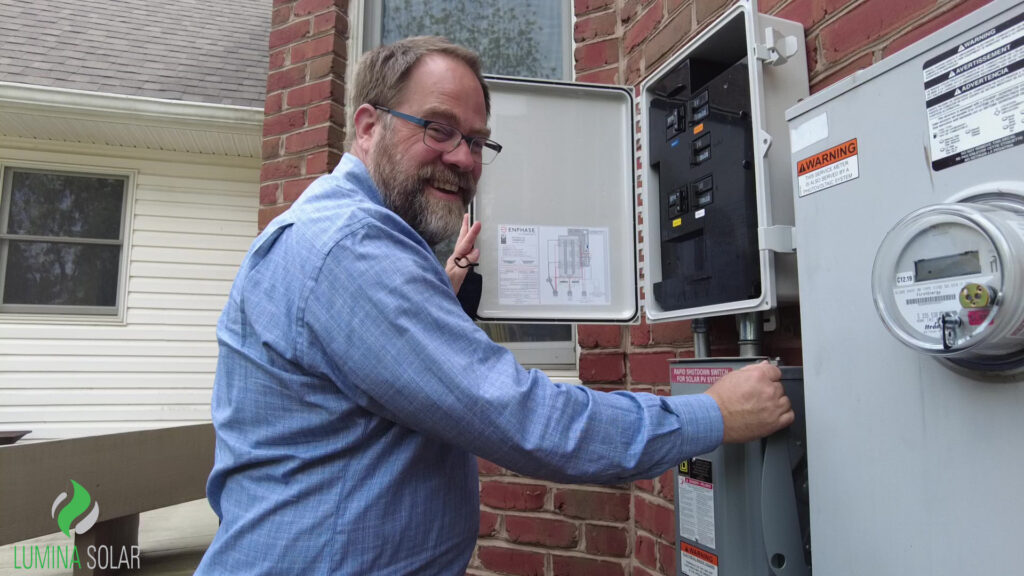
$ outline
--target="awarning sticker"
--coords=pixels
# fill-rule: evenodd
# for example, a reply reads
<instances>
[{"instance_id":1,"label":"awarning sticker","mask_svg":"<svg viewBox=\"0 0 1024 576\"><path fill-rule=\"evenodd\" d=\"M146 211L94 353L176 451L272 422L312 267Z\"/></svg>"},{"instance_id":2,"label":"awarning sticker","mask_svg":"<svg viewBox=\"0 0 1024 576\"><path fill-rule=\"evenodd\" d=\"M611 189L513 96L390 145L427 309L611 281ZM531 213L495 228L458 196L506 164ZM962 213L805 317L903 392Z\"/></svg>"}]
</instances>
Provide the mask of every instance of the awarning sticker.
<instances>
[{"instance_id":1,"label":"awarning sticker","mask_svg":"<svg viewBox=\"0 0 1024 576\"><path fill-rule=\"evenodd\" d=\"M686 576L717 576L719 559L717 555L688 544L684 542L680 542L680 566L682 574Z\"/></svg>"},{"instance_id":2,"label":"awarning sticker","mask_svg":"<svg viewBox=\"0 0 1024 576\"><path fill-rule=\"evenodd\" d=\"M938 171L1024 144L1024 13L930 58L923 64L924 86L933 170Z\"/></svg>"},{"instance_id":3,"label":"awarning sticker","mask_svg":"<svg viewBox=\"0 0 1024 576\"><path fill-rule=\"evenodd\" d=\"M814 155L803 159L797 163L799 194L802 197L846 182L859 177L858 148L857 138L855 138Z\"/></svg>"}]
</instances>

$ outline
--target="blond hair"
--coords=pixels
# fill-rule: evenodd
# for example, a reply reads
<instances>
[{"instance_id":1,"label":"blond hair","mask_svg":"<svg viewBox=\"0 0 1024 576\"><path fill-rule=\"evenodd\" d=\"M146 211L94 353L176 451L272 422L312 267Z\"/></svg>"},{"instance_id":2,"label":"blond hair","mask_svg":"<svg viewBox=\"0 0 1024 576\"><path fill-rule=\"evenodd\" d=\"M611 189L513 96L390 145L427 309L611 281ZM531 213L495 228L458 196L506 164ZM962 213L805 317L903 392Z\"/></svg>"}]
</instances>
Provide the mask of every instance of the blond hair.
<instances>
[{"instance_id":1,"label":"blond hair","mask_svg":"<svg viewBox=\"0 0 1024 576\"><path fill-rule=\"evenodd\" d=\"M354 111L364 104L391 108L401 97L411 70L420 59L430 54L440 54L454 58L466 64L477 77L483 92L486 112L489 118L490 108L490 93L482 75L480 58L476 52L451 42L445 38L436 36L417 36L403 39L391 44L383 45L364 54L359 61L356 73L347 130L346 148L350 148L354 132L353 121Z\"/></svg>"}]
</instances>

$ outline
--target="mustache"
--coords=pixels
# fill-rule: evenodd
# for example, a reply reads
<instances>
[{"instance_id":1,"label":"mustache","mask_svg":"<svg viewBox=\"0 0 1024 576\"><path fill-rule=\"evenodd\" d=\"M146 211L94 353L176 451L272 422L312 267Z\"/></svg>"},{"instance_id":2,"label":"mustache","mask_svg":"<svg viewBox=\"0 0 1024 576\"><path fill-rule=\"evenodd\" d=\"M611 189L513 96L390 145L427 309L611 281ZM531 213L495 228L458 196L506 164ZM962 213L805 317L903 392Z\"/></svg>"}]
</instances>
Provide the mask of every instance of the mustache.
<instances>
[{"instance_id":1,"label":"mustache","mask_svg":"<svg viewBox=\"0 0 1024 576\"><path fill-rule=\"evenodd\" d=\"M457 186L464 202L468 203L472 199L475 194L475 183L471 174L466 172L460 172L452 169L442 164L432 164L421 168L418 172L417 176L424 182L438 182L447 186Z\"/></svg>"}]
</instances>

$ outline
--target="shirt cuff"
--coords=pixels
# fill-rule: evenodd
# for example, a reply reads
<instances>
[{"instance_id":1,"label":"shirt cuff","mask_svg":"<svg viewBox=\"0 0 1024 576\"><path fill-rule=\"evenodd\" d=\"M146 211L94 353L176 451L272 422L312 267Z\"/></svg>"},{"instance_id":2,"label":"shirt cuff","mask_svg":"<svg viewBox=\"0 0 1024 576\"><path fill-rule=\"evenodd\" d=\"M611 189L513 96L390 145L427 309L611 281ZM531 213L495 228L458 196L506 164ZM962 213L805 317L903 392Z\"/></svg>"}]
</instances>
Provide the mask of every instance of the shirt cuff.
<instances>
[{"instance_id":1,"label":"shirt cuff","mask_svg":"<svg viewBox=\"0 0 1024 576\"><path fill-rule=\"evenodd\" d=\"M724 432L724 426L721 412L715 400L705 393L668 397L677 402L675 406L681 422L683 435L687 439L684 443L687 458L712 451L722 443Z\"/></svg>"}]
</instances>

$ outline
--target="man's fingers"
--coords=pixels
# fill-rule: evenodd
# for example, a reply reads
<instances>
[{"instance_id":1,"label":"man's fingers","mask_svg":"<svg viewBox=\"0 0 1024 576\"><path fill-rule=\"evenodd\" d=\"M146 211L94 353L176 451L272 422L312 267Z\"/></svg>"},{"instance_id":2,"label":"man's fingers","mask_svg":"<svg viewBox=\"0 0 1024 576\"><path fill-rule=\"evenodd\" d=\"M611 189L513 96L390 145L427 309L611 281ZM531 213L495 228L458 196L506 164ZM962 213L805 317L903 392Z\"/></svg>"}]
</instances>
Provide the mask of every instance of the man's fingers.
<instances>
[{"instance_id":1,"label":"man's fingers","mask_svg":"<svg viewBox=\"0 0 1024 576\"><path fill-rule=\"evenodd\" d=\"M789 412L784 413L780 419L781 429L789 426L793 424L795 420L795 412L792 410L787 411Z\"/></svg>"},{"instance_id":2,"label":"man's fingers","mask_svg":"<svg viewBox=\"0 0 1024 576\"><path fill-rule=\"evenodd\" d=\"M758 370L763 372L771 381L780 381L782 374L779 368L768 361L764 360L756 364L748 365L743 369Z\"/></svg>"},{"instance_id":3,"label":"man's fingers","mask_svg":"<svg viewBox=\"0 0 1024 576\"><path fill-rule=\"evenodd\" d=\"M469 223L469 217L468 213L464 215L461 229L455 246L452 253L449 257L447 267L450 268L456 261L465 262L464 257L471 263L475 263L479 257L479 251L473 247L482 227L481 222L477 222L470 226Z\"/></svg>"},{"instance_id":4,"label":"man's fingers","mask_svg":"<svg viewBox=\"0 0 1024 576\"><path fill-rule=\"evenodd\" d=\"M478 221L464 230L465 234L461 234L455 250L456 255L469 257L471 262L475 262L479 256L479 252L474 247L474 245L482 226ZM473 252L476 252L476 256L473 256ZM465 217L468 219L468 215Z\"/></svg>"},{"instance_id":5,"label":"man's fingers","mask_svg":"<svg viewBox=\"0 0 1024 576\"><path fill-rule=\"evenodd\" d=\"M782 395L779 400L779 405L780 411L785 412L792 412L792 405L790 400L788 396Z\"/></svg>"}]
</instances>

